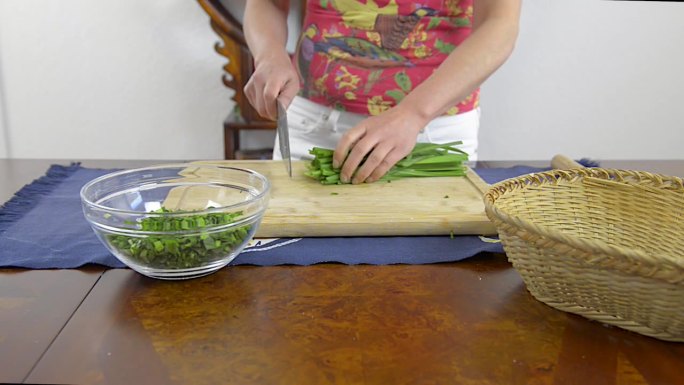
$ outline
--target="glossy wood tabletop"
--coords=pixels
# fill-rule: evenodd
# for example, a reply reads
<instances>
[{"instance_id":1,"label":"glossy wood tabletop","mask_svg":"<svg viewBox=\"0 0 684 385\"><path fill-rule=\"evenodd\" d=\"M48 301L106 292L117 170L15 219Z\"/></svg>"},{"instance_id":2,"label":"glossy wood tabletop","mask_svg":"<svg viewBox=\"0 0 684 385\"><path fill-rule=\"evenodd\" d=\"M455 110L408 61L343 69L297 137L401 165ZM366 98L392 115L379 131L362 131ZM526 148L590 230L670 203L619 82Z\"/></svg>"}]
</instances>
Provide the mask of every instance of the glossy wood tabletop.
<instances>
[{"instance_id":1,"label":"glossy wood tabletop","mask_svg":"<svg viewBox=\"0 0 684 385\"><path fill-rule=\"evenodd\" d=\"M684 384L684 345L650 338L559 311L533 299L503 254L486 254L455 263L424 265L363 266L326 264L304 267L228 267L204 278L174 282L153 280L126 269L31 271L5 268L0 273L0 382L95 384L549 384ZM676 166L673 175L684 175L684 162L645 163L651 171Z\"/></svg>"},{"instance_id":2,"label":"glossy wood tabletop","mask_svg":"<svg viewBox=\"0 0 684 385\"><path fill-rule=\"evenodd\" d=\"M0 382L21 382L28 375L35 364L40 358L95 284L103 271L102 267L79 270L46 271L11 269L0 269Z\"/></svg>"}]
</instances>

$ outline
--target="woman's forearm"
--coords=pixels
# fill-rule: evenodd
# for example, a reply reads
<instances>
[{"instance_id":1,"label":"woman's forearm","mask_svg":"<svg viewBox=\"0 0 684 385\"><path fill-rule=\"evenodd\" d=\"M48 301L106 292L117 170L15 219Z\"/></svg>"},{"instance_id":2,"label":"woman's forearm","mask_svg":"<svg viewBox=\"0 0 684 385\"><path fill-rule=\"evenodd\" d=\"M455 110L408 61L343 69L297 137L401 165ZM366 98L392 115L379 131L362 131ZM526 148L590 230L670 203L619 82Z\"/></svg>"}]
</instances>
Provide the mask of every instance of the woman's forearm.
<instances>
[{"instance_id":1,"label":"woman's forearm","mask_svg":"<svg viewBox=\"0 0 684 385\"><path fill-rule=\"evenodd\" d=\"M289 8L289 0L247 0L246 5L244 19L244 31L248 46L257 64L265 57L276 55L287 54L286 47L288 33L287 28L287 16Z\"/></svg>"},{"instance_id":2,"label":"woman's forearm","mask_svg":"<svg viewBox=\"0 0 684 385\"><path fill-rule=\"evenodd\" d=\"M463 100L485 81L488 77L502 65L510 55L514 47L518 32L519 6L519 0L478 0L482 2L488 2L490 6L481 10L483 14L478 21L475 13L476 24L470 37L454 50L432 75L403 99L399 107L411 110L428 121L443 114L449 109ZM502 4L502 9L490 9L495 5Z\"/></svg>"}]
</instances>

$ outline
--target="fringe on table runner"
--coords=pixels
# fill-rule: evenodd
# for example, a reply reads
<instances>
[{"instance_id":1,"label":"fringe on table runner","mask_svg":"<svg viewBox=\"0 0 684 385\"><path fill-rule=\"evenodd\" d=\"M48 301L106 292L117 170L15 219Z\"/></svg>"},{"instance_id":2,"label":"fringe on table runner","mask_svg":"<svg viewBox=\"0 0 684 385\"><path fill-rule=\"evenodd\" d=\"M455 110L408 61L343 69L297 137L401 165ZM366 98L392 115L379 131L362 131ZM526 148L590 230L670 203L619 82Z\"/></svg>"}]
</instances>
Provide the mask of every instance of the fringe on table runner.
<instances>
[{"instance_id":1,"label":"fringe on table runner","mask_svg":"<svg viewBox=\"0 0 684 385\"><path fill-rule=\"evenodd\" d=\"M81 168L80 163L73 162L69 166L57 165L51 165L45 175L24 186L8 201L0 207L0 236L14 223L20 219L34 207L42 198L50 193L57 187L67 178Z\"/></svg>"}]
</instances>

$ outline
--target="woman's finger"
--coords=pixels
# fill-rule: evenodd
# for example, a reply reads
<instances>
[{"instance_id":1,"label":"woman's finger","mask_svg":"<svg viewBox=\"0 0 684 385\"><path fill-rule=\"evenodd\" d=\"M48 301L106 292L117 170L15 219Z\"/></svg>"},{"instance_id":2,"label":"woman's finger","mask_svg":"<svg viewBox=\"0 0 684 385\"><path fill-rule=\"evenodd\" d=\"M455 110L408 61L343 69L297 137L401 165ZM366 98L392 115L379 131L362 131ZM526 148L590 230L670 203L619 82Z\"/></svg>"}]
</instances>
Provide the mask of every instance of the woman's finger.
<instances>
[{"instance_id":1,"label":"woman's finger","mask_svg":"<svg viewBox=\"0 0 684 385\"><path fill-rule=\"evenodd\" d=\"M364 182L369 183L375 182L381 178L398 162L405 156L401 152L396 149L389 152L376 168L372 172L368 178L366 178Z\"/></svg>"},{"instance_id":2,"label":"woman's finger","mask_svg":"<svg viewBox=\"0 0 684 385\"><path fill-rule=\"evenodd\" d=\"M256 93L254 83L254 78L252 77L245 86L244 89L244 93L247 98L250 105L256 109Z\"/></svg>"},{"instance_id":3,"label":"woman's finger","mask_svg":"<svg viewBox=\"0 0 684 385\"><path fill-rule=\"evenodd\" d=\"M365 135L366 129L364 125L357 125L346 132L338 142L333 155L333 168L340 168L346 161L348 155L353 146Z\"/></svg>"},{"instance_id":4,"label":"woman's finger","mask_svg":"<svg viewBox=\"0 0 684 385\"><path fill-rule=\"evenodd\" d=\"M346 159L342 165L340 172L340 179L345 183L350 181L366 156L372 151L377 143L366 136L355 143L351 149Z\"/></svg>"},{"instance_id":5,"label":"woman's finger","mask_svg":"<svg viewBox=\"0 0 684 385\"><path fill-rule=\"evenodd\" d=\"M263 86L255 73L250 79L245 87L245 95L247 96L248 100L254 109L259 115L263 117L268 118L267 111L265 110L265 106L263 98Z\"/></svg>"},{"instance_id":6,"label":"woman's finger","mask_svg":"<svg viewBox=\"0 0 684 385\"><path fill-rule=\"evenodd\" d=\"M276 100L280 91L280 85L272 83L267 83L264 89L263 95L263 99L262 103L267 117L272 120L277 120L277 115Z\"/></svg>"},{"instance_id":7,"label":"woman's finger","mask_svg":"<svg viewBox=\"0 0 684 385\"><path fill-rule=\"evenodd\" d=\"M392 166L387 163L387 156L391 153L392 147L388 145L379 144L373 148L367 158L354 175L351 183L356 184L365 182L369 182L368 177L375 173L378 168L385 169L385 173Z\"/></svg>"}]
</instances>

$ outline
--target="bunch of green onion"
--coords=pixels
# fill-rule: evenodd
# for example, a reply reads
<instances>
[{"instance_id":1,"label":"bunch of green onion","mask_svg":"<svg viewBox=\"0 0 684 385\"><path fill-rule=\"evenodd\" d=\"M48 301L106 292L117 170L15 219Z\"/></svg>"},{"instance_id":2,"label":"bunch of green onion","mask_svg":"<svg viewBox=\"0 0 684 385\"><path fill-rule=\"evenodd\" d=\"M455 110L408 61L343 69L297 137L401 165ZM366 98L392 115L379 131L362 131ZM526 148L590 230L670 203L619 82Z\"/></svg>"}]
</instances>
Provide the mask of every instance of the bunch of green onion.
<instances>
[{"instance_id":1,"label":"bunch of green onion","mask_svg":"<svg viewBox=\"0 0 684 385\"><path fill-rule=\"evenodd\" d=\"M405 157L398 162L379 180L388 181L410 177L430 177L461 176L465 175L465 168L464 164L468 159L467 153L454 146L461 145L461 141L441 144L433 143L417 143L413 150ZM314 157L304 174L319 181L323 184L344 184L340 179L340 168L332 168L332 157L335 150L315 147L308 151Z\"/></svg>"}]
</instances>

